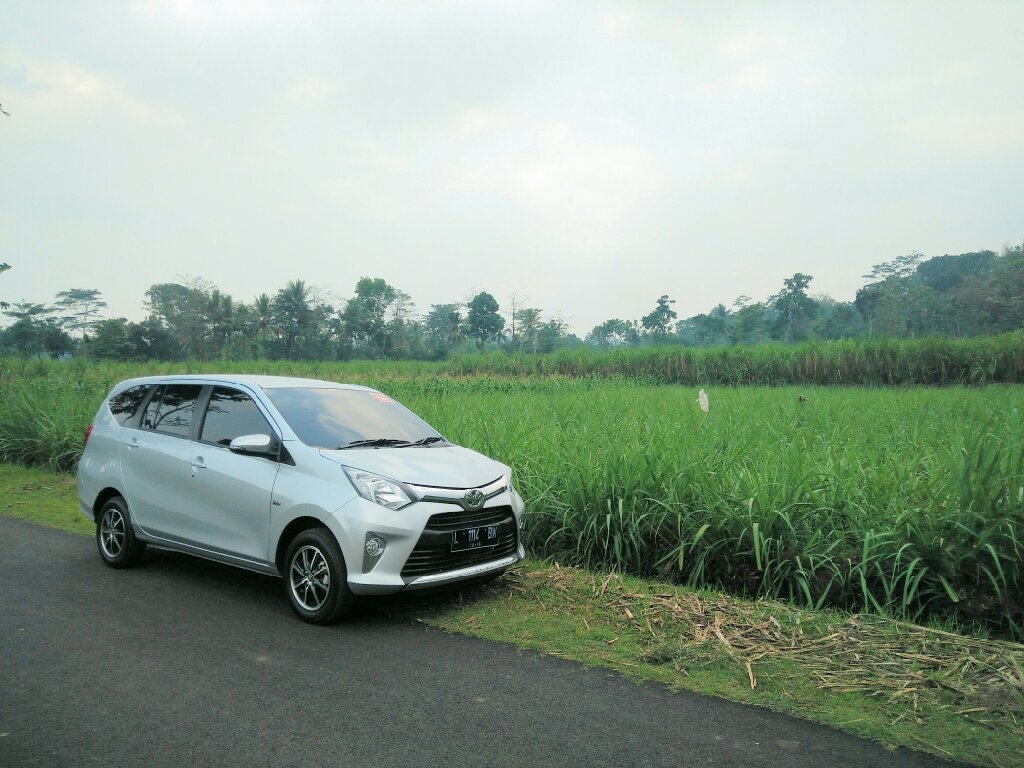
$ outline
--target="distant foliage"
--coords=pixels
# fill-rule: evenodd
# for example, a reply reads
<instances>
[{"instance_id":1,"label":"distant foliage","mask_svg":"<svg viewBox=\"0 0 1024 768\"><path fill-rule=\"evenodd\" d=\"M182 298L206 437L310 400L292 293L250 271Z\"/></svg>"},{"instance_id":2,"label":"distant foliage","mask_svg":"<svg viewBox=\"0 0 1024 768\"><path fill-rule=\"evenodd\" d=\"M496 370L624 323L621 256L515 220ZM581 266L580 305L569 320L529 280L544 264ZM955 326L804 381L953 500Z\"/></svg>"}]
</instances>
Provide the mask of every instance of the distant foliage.
<instances>
[{"instance_id":1,"label":"distant foliage","mask_svg":"<svg viewBox=\"0 0 1024 768\"><path fill-rule=\"evenodd\" d=\"M438 360L470 353L543 354L587 346L603 350L639 347L682 346L699 348L856 339L961 338L988 336L1024 329L1024 246L1015 246L998 255L992 251L942 256L927 260L915 253L874 266L852 302L811 293L812 275L799 272L783 280L781 291L759 302L739 295L729 309L721 303L709 311L677 321L676 300L662 293L651 312L638 319L611 318L597 325L581 341L562 318L512 300L504 309L493 295L483 290L466 301L432 305L430 311L418 312L411 296L382 278L361 277L346 300L302 280L291 280L273 295L262 293L250 303L239 302L199 277L152 285L145 293L146 320L138 323L99 314L107 305L98 290L77 288L59 292L53 305L0 303L0 311L14 322L0 329L0 354L55 358L82 354L99 360L350 360L355 359Z\"/></svg>"},{"instance_id":2,"label":"distant foliage","mask_svg":"<svg viewBox=\"0 0 1024 768\"><path fill-rule=\"evenodd\" d=\"M556 375L577 378L618 377L658 384L757 386L807 385L884 386L933 385L937 386L997 383L1024 383L1024 332L1000 336L965 340L934 338L918 340L861 340L700 348L673 346L606 350L573 349L542 356L515 355L459 356L448 360L437 369L460 377L483 374L506 376Z\"/></svg>"}]
</instances>

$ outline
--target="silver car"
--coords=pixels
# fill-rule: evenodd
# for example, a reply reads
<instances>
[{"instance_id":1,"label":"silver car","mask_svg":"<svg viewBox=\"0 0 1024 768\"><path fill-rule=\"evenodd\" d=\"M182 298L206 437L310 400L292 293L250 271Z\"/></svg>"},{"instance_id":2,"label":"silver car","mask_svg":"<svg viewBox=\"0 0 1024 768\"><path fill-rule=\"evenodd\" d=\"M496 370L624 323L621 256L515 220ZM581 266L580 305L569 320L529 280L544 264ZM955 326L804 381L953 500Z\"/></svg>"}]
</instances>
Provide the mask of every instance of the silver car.
<instances>
[{"instance_id":1,"label":"silver car","mask_svg":"<svg viewBox=\"0 0 1024 768\"><path fill-rule=\"evenodd\" d=\"M149 544L281 577L294 612L306 621L323 624L344 616L356 595L391 593L498 575L525 555L519 538L524 503L512 485L510 468L471 450L453 445L414 413L379 391L364 387L298 378L227 375L183 375L132 379L114 386L89 427L77 475L81 512L96 523L96 540L102 561L118 569L134 564Z\"/></svg>"}]
</instances>

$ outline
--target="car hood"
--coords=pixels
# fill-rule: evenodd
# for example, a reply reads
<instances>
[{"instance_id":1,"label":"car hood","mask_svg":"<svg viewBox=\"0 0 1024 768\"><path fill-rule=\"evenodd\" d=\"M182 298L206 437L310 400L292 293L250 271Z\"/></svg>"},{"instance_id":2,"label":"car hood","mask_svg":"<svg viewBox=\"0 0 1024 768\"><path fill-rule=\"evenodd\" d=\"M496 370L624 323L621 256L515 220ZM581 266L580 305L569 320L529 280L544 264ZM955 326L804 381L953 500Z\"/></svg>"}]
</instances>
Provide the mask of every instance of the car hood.
<instances>
[{"instance_id":1,"label":"car hood","mask_svg":"<svg viewBox=\"0 0 1024 768\"><path fill-rule=\"evenodd\" d=\"M342 450L320 450L324 457L338 464L374 473L390 479L415 485L459 489L473 488L485 485L499 478L510 470L506 466L472 450L458 446L430 447L383 448L353 448Z\"/></svg>"}]
</instances>

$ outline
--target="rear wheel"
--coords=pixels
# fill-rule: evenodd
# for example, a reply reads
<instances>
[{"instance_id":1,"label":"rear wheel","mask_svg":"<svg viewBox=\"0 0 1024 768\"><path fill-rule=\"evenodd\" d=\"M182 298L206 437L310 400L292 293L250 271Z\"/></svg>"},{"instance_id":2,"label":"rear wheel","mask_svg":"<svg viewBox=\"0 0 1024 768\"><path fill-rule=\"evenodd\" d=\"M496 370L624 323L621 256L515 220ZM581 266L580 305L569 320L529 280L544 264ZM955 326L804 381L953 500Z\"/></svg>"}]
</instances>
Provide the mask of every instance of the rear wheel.
<instances>
[{"instance_id":1,"label":"rear wheel","mask_svg":"<svg viewBox=\"0 0 1024 768\"><path fill-rule=\"evenodd\" d=\"M286 552L284 580L286 592L293 609L305 621L317 624L327 624L335 622L349 610L355 599L347 583L347 572L340 548L330 533L321 527L300 532L291 542Z\"/></svg>"},{"instance_id":2,"label":"rear wheel","mask_svg":"<svg viewBox=\"0 0 1024 768\"><path fill-rule=\"evenodd\" d=\"M125 568L135 564L146 549L146 544L135 537L126 504L121 497L115 496L104 503L96 519L96 539L100 556L106 564L114 568Z\"/></svg>"}]
</instances>

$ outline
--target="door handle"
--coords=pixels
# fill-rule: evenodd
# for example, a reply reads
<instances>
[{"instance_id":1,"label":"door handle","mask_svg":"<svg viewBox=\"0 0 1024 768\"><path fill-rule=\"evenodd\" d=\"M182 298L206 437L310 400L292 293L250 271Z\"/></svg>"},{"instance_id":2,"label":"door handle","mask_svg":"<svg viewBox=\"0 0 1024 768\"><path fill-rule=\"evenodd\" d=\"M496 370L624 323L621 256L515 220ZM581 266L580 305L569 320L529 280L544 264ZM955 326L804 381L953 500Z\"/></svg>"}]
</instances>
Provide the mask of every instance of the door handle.
<instances>
[{"instance_id":1,"label":"door handle","mask_svg":"<svg viewBox=\"0 0 1024 768\"><path fill-rule=\"evenodd\" d=\"M138 437L131 437L130 441L123 444L130 449L135 449L139 447L138 441Z\"/></svg>"},{"instance_id":2,"label":"door handle","mask_svg":"<svg viewBox=\"0 0 1024 768\"><path fill-rule=\"evenodd\" d=\"M205 464L202 457L197 457L189 462L189 463L193 470L193 472L206 468Z\"/></svg>"}]
</instances>

